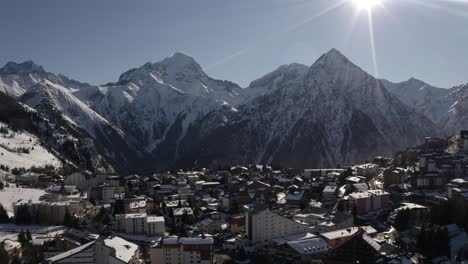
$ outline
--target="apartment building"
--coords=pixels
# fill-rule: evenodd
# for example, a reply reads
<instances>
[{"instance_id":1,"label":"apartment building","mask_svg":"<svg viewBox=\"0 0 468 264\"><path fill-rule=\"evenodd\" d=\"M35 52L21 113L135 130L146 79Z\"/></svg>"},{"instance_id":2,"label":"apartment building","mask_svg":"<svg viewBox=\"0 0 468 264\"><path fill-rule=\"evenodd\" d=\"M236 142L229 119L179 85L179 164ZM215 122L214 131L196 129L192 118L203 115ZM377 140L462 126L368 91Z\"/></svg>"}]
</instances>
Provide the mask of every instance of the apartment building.
<instances>
[{"instance_id":1,"label":"apartment building","mask_svg":"<svg viewBox=\"0 0 468 264\"><path fill-rule=\"evenodd\" d=\"M150 253L151 262L161 264L209 264L213 263L213 245L214 241L212 237L194 238L172 237L167 237L151 246Z\"/></svg>"},{"instance_id":2,"label":"apartment building","mask_svg":"<svg viewBox=\"0 0 468 264\"><path fill-rule=\"evenodd\" d=\"M274 238L278 237L307 232L309 228L309 225L304 223L298 222L282 216L270 211L268 208L264 210L254 210L250 212L246 212L246 220L247 234L249 239L253 242L267 242Z\"/></svg>"},{"instance_id":3,"label":"apartment building","mask_svg":"<svg viewBox=\"0 0 468 264\"><path fill-rule=\"evenodd\" d=\"M122 232L135 234L139 234L156 235L164 236L165 232L165 222L164 217L160 216L152 216L145 213L135 213L133 214L117 214L114 216L115 220L114 225L115 230Z\"/></svg>"}]
</instances>

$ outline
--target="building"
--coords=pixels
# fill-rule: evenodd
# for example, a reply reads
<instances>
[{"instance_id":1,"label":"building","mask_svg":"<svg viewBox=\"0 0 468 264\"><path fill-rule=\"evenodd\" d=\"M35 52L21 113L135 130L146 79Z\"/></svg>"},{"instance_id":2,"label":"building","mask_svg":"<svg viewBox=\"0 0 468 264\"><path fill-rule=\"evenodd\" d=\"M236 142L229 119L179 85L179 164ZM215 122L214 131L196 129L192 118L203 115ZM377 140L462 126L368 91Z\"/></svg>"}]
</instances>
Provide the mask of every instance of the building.
<instances>
[{"instance_id":1,"label":"building","mask_svg":"<svg viewBox=\"0 0 468 264\"><path fill-rule=\"evenodd\" d=\"M333 185L329 185L325 187L322 192L322 198L324 202L333 202L336 200L336 196L337 186Z\"/></svg>"},{"instance_id":2,"label":"building","mask_svg":"<svg viewBox=\"0 0 468 264\"><path fill-rule=\"evenodd\" d=\"M298 222L279 215L275 213L270 211L269 209L259 211L255 210L246 213L246 225L248 238L253 242L267 242L274 238L278 237L307 232L309 228L309 225L304 223Z\"/></svg>"},{"instance_id":3,"label":"building","mask_svg":"<svg viewBox=\"0 0 468 264\"><path fill-rule=\"evenodd\" d=\"M301 239L287 242L277 247L275 252L282 256L283 256L297 260L297 263L321 263L321 259L325 256L329 249L329 247L325 240L319 237L310 237L312 238Z\"/></svg>"},{"instance_id":4,"label":"building","mask_svg":"<svg viewBox=\"0 0 468 264\"><path fill-rule=\"evenodd\" d=\"M22 248L20 243L9 239L6 239L1 242L0 241L0 246L4 248L3 249L6 254L7 260L6 264L12 263L13 260L17 257L21 257L22 252Z\"/></svg>"},{"instance_id":5,"label":"building","mask_svg":"<svg viewBox=\"0 0 468 264\"><path fill-rule=\"evenodd\" d=\"M443 174L437 171L430 171L428 172L422 173L418 175L415 177L415 181L413 181L413 185L417 188L422 189L433 189L440 188L444 187L448 180L448 178ZM432 161L429 161L430 164L432 164Z\"/></svg>"},{"instance_id":6,"label":"building","mask_svg":"<svg viewBox=\"0 0 468 264\"><path fill-rule=\"evenodd\" d=\"M379 255L379 253L381 246L362 229L359 230L349 237L345 239L339 244L331 248L327 255L323 260L323 263L331 263L335 264L348 263L374 263Z\"/></svg>"},{"instance_id":7,"label":"building","mask_svg":"<svg viewBox=\"0 0 468 264\"><path fill-rule=\"evenodd\" d=\"M389 216L390 221L393 223L399 211L404 210L408 210L409 214L408 221L408 225L411 226L419 226L425 223L429 220L430 212L429 208L425 206L417 204L411 203L402 203L400 207L395 209Z\"/></svg>"},{"instance_id":8,"label":"building","mask_svg":"<svg viewBox=\"0 0 468 264\"><path fill-rule=\"evenodd\" d=\"M358 214L381 209L388 208L390 207L390 194L382 190L369 190L365 192L354 192L349 195L349 204L351 211L358 213Z\"/></svg>"},{"instance_id":9,"label":"building","mask_svg":"<svg viewBox=\"0 0 468 264\"><path fill-rule=\"evenodd\" d=\"M302 222L306 223L311 226L309 231L316 233L320 233L325 232L351 227L353 226L353 216L348 213L339 211L335 211L323 208L313 207L306 210L308 211L306 212L294 215L293 219Z\"/></svg>"},{"instance_id":10,"label":"building","mask_svg":"<svg viewBox=\"0 0 468 264\"><path fill-rule=\"evenodd\" d=\"M371 226L363 226L359 227L353 227L322 233L320 233L320 236L325 239L328 244L331 248L334 248L341 244L348 239L353 236L361 230L364 230L367 234L371 236L377 234L377 230L376 230Z\"/></svg>"},{"instance_id":11,"label":"building","mask_svg":"<svg viewBox=\"0 0 468 264\"><path fill-rule=\"evenodd\" d=\"M386 189L393 185L403 184L404 174L405 173L401 170L394 168L390 168L385 170L384 170L383 174L384 184L384 188L386 188Z\"/></svg>"},{"instance_id":12,"label":"building","mask_svg":"<svg viewBox=\"0 0 468 264\"><path fill-rule=\"evenodd\" d=\"M69 202L29 202L25 203L21 202L13 204L13 208L15 216L17 216L20 209L26 208L33 222L37 224L50 225L59 225L63 224L63 223L67 210L72 214L76 214L82 211L85 206L79 202L71 201Z\"/></svg>"},{"instance_id":13,"label":"building","mask_svg":"<svg viewBox=\"0 0 468 264\"><path fill-rule=\"evenodd\" d=\"M145 213L140 214L116 214L114 217L115 220L114 225L115 230L122 232L136 234L141 234L165 236L165 222L164 217L160 216L152 216Z\"/></svg>"},{"instance_id":14,"label":"building","mask_svg":"<svg viewBox=\"0 0 468 264\"><path fill-rule=\"evenodd\" d=\"M460 148L462 153L464 154L468 154L468 131L466 130L464 130L460 132L461 145L462 147Z\"/></svg>"},{"instance_id":15,"label":"building","mask_svg":"<svg viewBox=\"0 0 468 264\"><path fill-rule=\"evenodd\" d=\"M69 195L76 194L79 192L77 187L72 185L53 185L47 190L50 191L52 193L57 193Z\"/></svg>"},{"instance_id":16,"label":"building","mask_svg":"<svg viewBox=\"0 0 468 264\"><path fill-rule=\"evenodd\" d=\"M353 169L356 173L358 175L362 175L368 178L376 175L378 171L378 165L371 163L366 163L368 164L363 164L354 166Z\"/></svg>"},{"instance_id":17,"label":"building","mask_svg":"<svg viewBox=\"0 0 468 264\"><path fill-rule=\"evenodd\" d=\"M191 264L195 263L204 264L209 264L213 263L213 245L214 241L212 237L194 238L171 237L167 237L156 243L150 247L150 257L152 263L165 264Z\"/></svg>"},{"instance_id":18,"label":"building","mask_svg":"<svg viewBox=\"0 0 468 264\"><path fill-rule=\"evenodd\" d=\"M99 238L98 240L87 243L83 245L50 258L46 259L44 263L57 263L96 264L113 264L136 263L141 263L139 259L139 251L138 246L119 237L110 237L105 239Z\"/></svg>"},{"instance_id":19,"label":"building","mask_svg":"<svg viewBox=\"0 0 468 264\"><path fill-rule=\"evenodd\" d=\"M328 175L326 174L333 173L338 173L340 174L344 172L346 170L344 169L304 169L302 176L307 179L309 179L317 177L324 177Z\"/></svg>"},{"instance_id":20,"label":"building","mask_svg":"<svg viewBox=\"0 0 468 264\"><path fill-rule=\"evenodd\" d=\"M293 192L289 192L286 197L286 204L291 208L301 208L301 207L305 202L306 206L308 204L307 197L303 194L305 194L304 191L297 191Z\"/></svg>"},{"instance_id":21,"label":"building","mask_svg":"<svg viewBox=\"0 0 468 264\"><path fill-rule=\"evenodd\" d=\"M147 198L143 196L135 196L131 197L126 197L122 199L124 204L124 209L126 213L135 214L142 213L146 213L147 209Z\"/></svg>"},{"instance_id":22,"label":"building","mask_svg":"<svg viewBox=\"0 0 468 264\"><path fill-rule=\"evenodd\" d=\"M94 199L96 201L101 201L108 202L114 199L115 199L115 187L110 185L100 185L98 186L92 187L89 193L89 197L90 199Z\"/></svg>"}]
</instances>

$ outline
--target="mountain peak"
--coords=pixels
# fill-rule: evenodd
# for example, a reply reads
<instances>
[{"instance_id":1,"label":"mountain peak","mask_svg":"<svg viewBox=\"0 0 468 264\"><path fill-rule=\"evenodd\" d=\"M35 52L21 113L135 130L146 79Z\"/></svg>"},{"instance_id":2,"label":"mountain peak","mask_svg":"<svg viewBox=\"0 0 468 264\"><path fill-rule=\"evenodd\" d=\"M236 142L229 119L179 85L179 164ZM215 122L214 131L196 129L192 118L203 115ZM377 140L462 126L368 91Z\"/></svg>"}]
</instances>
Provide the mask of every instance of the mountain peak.
<instances>
[{"instance_id":1,"label":"mountain peak","mask_svg":"<svg viewBox=\"0 0 468 264\"><path fill-rule=\"evenodd\" d=\"M180 52L175 52L174 54L169 57L166 58L160 62L161 64L170 65L179 68L188 67L186 66L199 68L201 71L201 66L198 64L194 58L184 53Z\"/></svg>"},{"instance_id":2,"label":"mountain peak","mask_svg":"<svg viewBox=\"0 0 468 264\"><path fill-rule=\"evenodd\" d=\"M316 63L325 64L334 64L332 65L341 64L347 64L351 62L341 53L341 52L334 48L331 49L331 50L324 54L318 59Z\"/></svg>"},{"instance_id":3,"label":"mountain peak","mask_svg":"<svg viewBox=\"0 0 468 264\"><path fill-rule=\"evenodd\" d=\"M421 80L417 79L413 77L410 77L407 82L412 83L420 83L425 84L425 82Z\"/></svg>"},{"instance_id":4,"label":"mountain peak","mask_svg":"<svg viewBox=\"0 0 468 264\"><path fill-rule=\"evenodd\" d=\"M29 73L36 72L45 73L45 72L42 66L36 64L32 61L30 60L22 63L10 62L7 63L4 67L0 69L0 74L8 74L25 73Z\"/></svg>"}]
</instances>

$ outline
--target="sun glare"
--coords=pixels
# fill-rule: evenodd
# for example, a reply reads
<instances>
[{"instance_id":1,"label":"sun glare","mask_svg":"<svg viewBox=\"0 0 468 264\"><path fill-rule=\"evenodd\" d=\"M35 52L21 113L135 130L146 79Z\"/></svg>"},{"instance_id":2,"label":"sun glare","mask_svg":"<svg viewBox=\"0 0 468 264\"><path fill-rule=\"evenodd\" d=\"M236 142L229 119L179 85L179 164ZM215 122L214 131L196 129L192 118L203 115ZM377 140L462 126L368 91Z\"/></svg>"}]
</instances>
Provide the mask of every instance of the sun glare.
<instances>
[{"instance_id":1,"label":"sun glare","mask_svg":"<svg viewBox=\"0 0 468 264\"><path fill-rule=\"evenodd\" d=\"M353 3L358 9L362 9L371 10L376 7L382 4L382 0L351 0Z\"/></svg>"}]
</instances>

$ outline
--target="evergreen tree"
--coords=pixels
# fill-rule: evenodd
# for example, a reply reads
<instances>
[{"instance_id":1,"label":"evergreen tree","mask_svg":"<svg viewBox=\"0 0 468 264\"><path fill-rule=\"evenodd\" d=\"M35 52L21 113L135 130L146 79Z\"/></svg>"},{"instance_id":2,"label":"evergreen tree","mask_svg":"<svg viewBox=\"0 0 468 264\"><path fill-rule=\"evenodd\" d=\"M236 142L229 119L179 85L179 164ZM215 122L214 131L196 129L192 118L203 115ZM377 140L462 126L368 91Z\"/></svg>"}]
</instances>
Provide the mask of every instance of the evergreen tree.
<instances>
[{"instance_id":1,"label":"evergreen tree","mask_svg":"<svg viewBox=\"0 0 468 264\"><path fill-rule=\"evenodd\" d=\"M123 214L125 213L125 209L123 200L122 199L118 199L118 201L117 199L114 205L114 210L113 215L115 216L117 214Z\"/></svg>"},{"instance_id":2,"label":"evergreen tree","mask_svg":"<svg viewBox=\"0 0 468 264\"><path fill-rule=\"evenodd\" d=\"M421 253L425 252L426 246L426 230L425 225L422 225L422 227L417 239L417 245L416 243L417 251Z\"/></svg>"},{"instance_id":3,"label":"evergreen tree","mask_svg":"<svg viewBox=\"0 0 468 264\"><path fill-rule=\"evenodd\" d=\"M438 246L440 249L440 255L442 256L446 256L449 258L451 257L451 253L450 238L448 231L446 227L443 227L439 232L439 239L440 241Z\"/></svg>"},{"instance_id":4,"label":"evergreen tree","mask_svg":"<svg viewBox=\"0 0 468 264\"><path fill-rule=\"evenodd\" d=\"M21 231L18 235L18 241L22 246L23 248L24 246L28 240L27 239L24 231L22 229Z\"/></svg>"},{"instance_id":5,"label":"evergreen tree","mask_svg":"<svg viewBox=\"0 0 468 264\"><path fill-rule=\"evenodd\" d=\"M26 233L25 237L26 236L27 241L32 241L32 236L29 229L27 229Z\"/></svg>"},{"instance_id":6,"label":"evergreen tree","mask_svg":"<svg viewBox=\"0 0 468 264\"><path fill-rule=\"evenodd\" d=\"M5 242L3 241L1 242L0 243L0 263L9 263L9 257L7 251L5 249Z\"/></svg>"},{"instance_id":7,"label":"evergreen tree","mask_svg":"<svg viewBox=\"0 0 468 264\"><path fill-rule=\"evenodd\" d=\"M18 206L15 216L15 220L16 224L22 225L26 225L31 223L32 218L29 211L28 206L29 205L23 204Z\"/></svg>"},{"instance_id":8,"label":"evergreen tree","mask_svg":"<svg viewBox=\"0 0 468 264\"><path fill-rule=\"evenodd\" d=\"M396 217L395 218L394 225L397 230L400 231L405 229L408 228L409 223L410 213L409 209L398 210Z\"/></svg>"},{"instance_id":9,"label":"evergreen tree","mask_svg":"<svg viewBox=\"0 0 468 264\"><path fill-rule=\"evenodd\" d=\"M0 204L0 223L9 223L10 221L10 219L7 212L4 208L2 204Z\"/></svg>"},{"instance_id":10,"label":"evergreen tree","mask_svg":"<svg viewBox=\"0 0 468 264\"><path fill-rule=\"evenodd\" d=\"M66 208L65 215L64 214L63 224L68 227L70 227L70 226L72 222L72 217L70 213L68 208Z\"/></svg>"}]
</instances>

